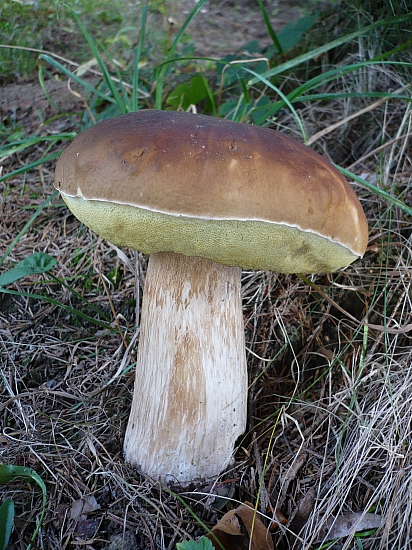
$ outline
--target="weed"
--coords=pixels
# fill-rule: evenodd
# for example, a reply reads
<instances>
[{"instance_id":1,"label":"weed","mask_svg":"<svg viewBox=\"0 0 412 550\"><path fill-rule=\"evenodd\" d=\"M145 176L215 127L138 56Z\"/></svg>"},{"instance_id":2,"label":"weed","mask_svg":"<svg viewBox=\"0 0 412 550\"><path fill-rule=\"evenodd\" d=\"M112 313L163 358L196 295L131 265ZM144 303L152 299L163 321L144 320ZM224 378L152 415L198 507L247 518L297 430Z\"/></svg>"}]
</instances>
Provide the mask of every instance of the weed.
<instances>
[{"instance_id":1,"label":"weed","mask_svg":"<svg viewBox=\"0 0 412 550\"><path fill-rule=\"evenodd\" d=\"M47 493L45 484L41 477L33 470L29 468L13 465L0 464L0 486L15 480L21 479L29 483L36 483L42 492L42 505L40 514L36 528L26 549L30 550L41 528L46 510L47 498ZM7 499L0 508L0 549L5 550L9 541L13 525L14 517L14 504L12 499Z\"/></svg>"}]
</instances>

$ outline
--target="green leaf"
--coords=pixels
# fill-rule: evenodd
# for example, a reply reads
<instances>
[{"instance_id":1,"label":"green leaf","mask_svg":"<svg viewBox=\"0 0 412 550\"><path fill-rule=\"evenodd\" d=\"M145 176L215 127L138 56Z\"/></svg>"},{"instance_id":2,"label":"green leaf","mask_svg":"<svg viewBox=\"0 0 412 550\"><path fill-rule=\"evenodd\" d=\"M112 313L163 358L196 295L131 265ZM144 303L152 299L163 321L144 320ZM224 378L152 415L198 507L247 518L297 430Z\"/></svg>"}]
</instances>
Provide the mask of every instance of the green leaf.
<instances>
[{"instance_id":1,"label":"green leaf","mask_svg":"<svg viewBox=\"0 0 412 550\"><path fill-rule=\"evenodd\" d=\"M268 32L278 52L278 53L283 54L283 49L278 37L278 36L275 32L270 22L270 21L269 17L262 0L258 0L258 3Z\"/></svg>"},{"instance_id":2,"label":"green leaf","mask_svg":"<svg viewBox=\"0 0 412 550\"><path fill-rule=\"evenodd\" d=\"M56 68L62 72L67 76L75 81L93 94L100 98L104 100L115 104L116 102L115 98L111 96L102 92L88 83L86 80L80 78L73 72L68 69L49 55L45 54L40 54L39 59L43 60Z\"/></svg>"},{"instance_id":3,"label":"green leaf","mask_svg":"<svg viewBox=\"0 0 412 550\"><path fill-rule=\"evenodd\" d=\"M313 26L320 16L317 12L314 15L305 17L295 20L289 22L278 32L277 36L282 48L283 52L287 52L288 51L298 44L303 37Z\"/></svg>"},{"instance_id":4,"label":"green leaf","mask_svg":"<svg viewBox=\"0 0 412 550\"><path fill-rule=\"evenodd\" d=\"M31 538L31 543L27 546L26 550L30 550L32 543L37 536L43 521L46 508L47 498L47 492L45 484L40 476L33 470L31 468L20 466L0 464L0 484L5 484L18 478L21 478L26 481L36 483L40 488L42 492L42 510L38 520L36 529ZM1 545L0 550L2 550Z\"/></svg>"},{"instance_id":5,"label":"green leaf","mask_svg":"<svg viewBox=\"0 0 412 550\"><path fill-rule=\"evenodd\" d=\"M33 254L21 261L14 267L5 272L0 275L0 286L4 286L12 283L28 275L43 273L48 271L56 265L57 261L52 257L47 254L41 252L33 253Z\"/></svg>"},{"instance_id":6,"label":"green leaf","mask_svg":"<svg viewBox=\"0 0 412 550\"><path fill-rule=\"evenodd\" d=\"M133 76L132 99L132 111L137 111L139 106L138 105L138 93L139 71L139 65L143 48L144 39L145 37L148 8L147 6L143 6L141 12L141 23L140 36L139 43L137 47L134 51Z\"/></svg>"},{"instance_id":7,"label":"green leaf","mask_svg":"<svg viewBox=\"0 0 412 550\"><path fill-rule=\"evenodd\" d=\"M160 110L162 107L163 95L164 79L167 63L172 60L176 49L181 39L185 32L187 27L208 0L198 0L194 7L187 17L176 36L170 48L165 62L156 69L156 92L155 96L156 109Z\"/></svg>"},{"instance_id":8,"label":"green leaf","mask_svg":"<svg viewBox=\"0 0 412 550\"><path fill-rule=\"evenodd\" d=\"M12 178L21 173L25 173L37 166L53 160L60 156L62 153L62 151L56 151L45 157L38 158L38 159L28 164L25 164L14 170L1 176L0 177L0 183L7 180L7 179ZM54 194L58 194L57 190Z\"/></svg>"},{"instance_id":9,"label":"green leaf","mask_svg":"<svg viewBox=\"0 0 412 550\"><path fill-rule=\"evenodd\" d=\"M214 550L214 547L209 539L203 537L197 541L192 540L179 543L175 544L178 550Z\"/></svg>"},{"instance_id":10,"label":"green leaf","mask_svg":"<svg viewBox=\"0 0 412 550\"><path fill-rule=\"evenodd\" d=\"M6 550L8 545L13 526L14 520L14 503L12 499L8 497L0 507L0 550Z\"/></svg>"},{"instance_id":11,"label":"green leaf","mask_svg":"<svg viewBox=\"0 0 412 550\"><path fill-rule=\"evenodd\" d=\"M188 81L182 83L175 88L175 90L171 92L166 101L168 105L170 105L176 109L180 107L185 111L191 105L197 105L199 102L208 97L208 91L204 77L198 75L193 77Z\"/></svg>"},{"instance_id":12,"label":"green leaf","mask_svg":"<svg viewBox=\"0 0 412 550\"><path fill-rule=\"evenodd\" d=\"M69 8L71 12L73 17L76 21L91 50L93 55L96 60L105 81L107 85L111 92L113 98L123 113L127 113L127 108L124 102L117 89L114 81L110 74L96 45L94 41L79 17L73 9Z\"/></svg>"},{"instance_id":13,"label":"green leaf","mask_svg":"<svg viewBox=\"0 0 412 550\"><path fill-rule=\"evenodd\" d=\"M404 211L410 216L412 216L412 208L405 203L381 188L373 184L345 169L337 165L334 165L343 175L350 179L353 179L367 189L371 191L377 195L388 201L388 203Z\"/></svg>"},{"instance_id":14,"label":"green leaf","mask_svg":"<svg viewBox=\"0 0 412 550\"><path fill-rule=\"evenodd\" d=\"M73 132L69 132L67 133L62 133L58 135L54 136L34 136L27 138L23 139L19 139L18 134L14 134L9 138L13 137L13 139L8 139L6 145L0 146L0 155L4 155L4 156L17 153L35 145L39 143L49 142L47 141L55 142L65 140L72 140L77 135Z\"/></svg>"},{"instance_id":15,"label":"green leaf","mask_svg":"<svg viewBox=\"0 0 412 550\"><path fill-rule=\"evenodd\" d=\"M0 464L0 484L4 485L13 480L17 478L21 478L27 481L35 482L41 489L44 495L46 492L46 488L44 483L41 477L32 469L27 467L4 464Z\"/></svg>"}]
</instances>

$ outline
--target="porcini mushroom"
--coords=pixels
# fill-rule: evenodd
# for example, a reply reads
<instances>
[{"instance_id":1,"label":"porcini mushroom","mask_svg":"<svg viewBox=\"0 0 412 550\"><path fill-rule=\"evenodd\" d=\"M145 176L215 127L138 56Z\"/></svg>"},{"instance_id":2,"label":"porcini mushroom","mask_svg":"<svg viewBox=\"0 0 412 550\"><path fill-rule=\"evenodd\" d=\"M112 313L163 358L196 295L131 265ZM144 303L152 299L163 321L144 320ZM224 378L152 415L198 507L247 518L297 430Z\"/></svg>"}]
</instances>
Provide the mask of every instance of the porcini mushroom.
<instances>
[{"instance_id":1,"label":"porcini mushroom","mask_svg":"<svg viewBox=\"0 0 412 550\"><path fill-rule=\"evenodd\" d=\"M230 460L235 442L246 427L247 374L240 288L241 268L296 273L330 272L346 266L363 255L367 245L368 227L362 207L348 182L328 161L298 142L274 131L205 116L178 112L142 110L102 122L81 133L63 153L56 167L55 183L68 207L79 220L111 242L150 254L143 299L134 395L124 446L126 460L154 478L186 483L197 478L213 478L225 469Z\"/></svg>"}]
</instances>

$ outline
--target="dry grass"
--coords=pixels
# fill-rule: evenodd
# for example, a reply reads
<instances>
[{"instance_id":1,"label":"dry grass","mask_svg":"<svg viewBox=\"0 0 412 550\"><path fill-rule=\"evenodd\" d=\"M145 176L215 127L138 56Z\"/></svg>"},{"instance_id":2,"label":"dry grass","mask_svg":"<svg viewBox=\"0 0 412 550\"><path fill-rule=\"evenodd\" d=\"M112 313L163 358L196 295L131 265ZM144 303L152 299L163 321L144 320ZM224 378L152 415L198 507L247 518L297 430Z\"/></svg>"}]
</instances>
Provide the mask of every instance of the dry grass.
<instances>
[{"instance_id":1,"label":"dry grass","mask_svg":"<svg viewBox=\"0 0 412 550\"><path fill-rule=\"evenodd\" d=\"M249 426L235 454L232 467L213 485L173 489L206 524L213 525L223 509L260 495L259 507L271 520L276 509L285 515L289 524L273 532L277 548L312 549L329 539L328 532L346 513L353 512L364 530L368 524L361 514L372 513L381 525L357 538L348 532L330 548L407 549L412 531L412 414L411 223L406 214L355 184L370 223L370 246L364 258L339 273L306 279L268 273L243 273L244 313L250 375ZM122 442L131 403L134 357L138 339L135 302L142 293L136 291L135 272L143 288L146 259L126 250L127 262L117 250L82 226L69 213L59 199L43 211L9 256L6 268L35 251L47 252L59 261L52 274L25 279L11 286L20 295L0 294L1 462L32 466L45 480L49 492L46 516L37 544L44 550L72 548L106 549L116 533L130 537L132 549L172 549L179 540L203 534L203 529L174 494L128 467L122 459ZM377 181L411 206L411 120L409 108L392 100L320 137L315 146L371 181ZM2 184L0 250L5 251L31 214L53 191L53 164L29 172L22 192L22 176ZM41 499L36 489L17 481L1 488L2 495L12 495L18 509L12 548L25 549L38 517ZM303 116L312 135L362 108L364 104L340 102L328 111L313 104ZM91 306L98 308L106 328L86 321L60 306L24 296L25 292L50 296L59 303L95 316ZM7 159L15 167L43 154L35 147L24 156ZM382 88L393 81L393 76L382 72ZM292 125L286 117L278 126Z\"/></svg>"}]
</instances>

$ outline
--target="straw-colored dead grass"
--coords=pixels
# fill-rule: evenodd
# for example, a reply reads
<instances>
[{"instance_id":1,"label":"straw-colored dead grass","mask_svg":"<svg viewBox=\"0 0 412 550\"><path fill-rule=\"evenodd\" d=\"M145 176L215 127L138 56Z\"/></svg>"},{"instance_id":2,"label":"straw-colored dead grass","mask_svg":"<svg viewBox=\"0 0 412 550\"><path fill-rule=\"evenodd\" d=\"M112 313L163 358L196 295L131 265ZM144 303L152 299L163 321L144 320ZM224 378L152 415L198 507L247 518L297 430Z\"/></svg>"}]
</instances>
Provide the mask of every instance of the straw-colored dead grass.
<instances>
[{"instance_id":1,"label":"straw-colored dead grass","mask_svg":"<svg viewBox=\"0 0 412 550\"><path fill-rule=\"evenodd\" d=\"M229 470L214 485L173 488L205 523L212 526L224 510L240 501L260 499L258 508L271 520L279 509L288 519L288 524L272 532L278 549L318 548L340 526L344 530L332 548L367 548L407 549L412 531L412 415L411 222L404 213L356 184L370 224L370 246L364 259L337 274L312 277L308 283L303 278L265 273L243 273L245 327L250 371L249 424ZM0 345L1 405L0 462L33 467L47 483L48 508L37 546L46 550L72 548L109 549L115 535L127 536L132 549L174 548L176 541L203 534L203 529L173 494L127 466L122 459L122 443L131 402L134 354L139 339L136 324L136 272L143 288L146 259L126 250L127 261L117 250L77 223L57 198L20 240L7 261L8 268L34 251L45 251L59 261L52 278L48 275L27 278L9 287L15 290L52 297L60 304L96 315L86 301L100 310L113 331L80 318L61 306L20 295L0 294ZM380 182L411 206L411 181L410 110L392 102L378 106L368 117L368 135L380 135L348 154L350 139L365 122L365 117L348 122L338 140L339 129L320 138L315 146L330 150L339 146L356 173ZM22 193L22 176L3 184L0 238L0 250L5 251L33 211L52 192L53 164L29 173ZM36 488L17 481L2 488L0 493L14 497L17 509L13 548L24 549L35 527L41 500ZM328 126L315 122L329 118L331 125L346 114L329 111L316 117L311 106L312 135ZM366 531L360 539L353 537L356 524ZM342 527L342 518L351 518L353 529ZM362 106L350 104L343 107L353 113ZM28 161L27 157L10 159L16 165ZM42 151L33 148L29 158L39 157ZM378 144L390 144L371 155Z\"/></svg>"}]
</instances>

